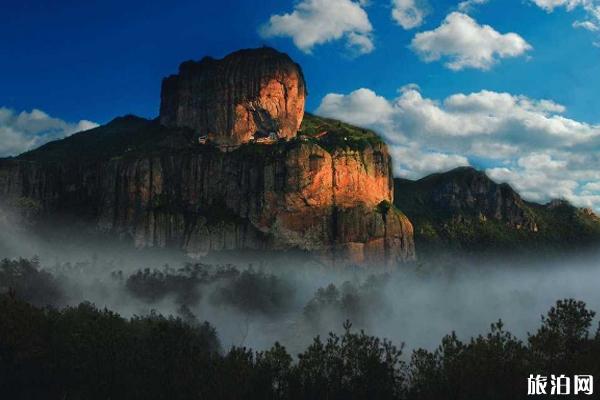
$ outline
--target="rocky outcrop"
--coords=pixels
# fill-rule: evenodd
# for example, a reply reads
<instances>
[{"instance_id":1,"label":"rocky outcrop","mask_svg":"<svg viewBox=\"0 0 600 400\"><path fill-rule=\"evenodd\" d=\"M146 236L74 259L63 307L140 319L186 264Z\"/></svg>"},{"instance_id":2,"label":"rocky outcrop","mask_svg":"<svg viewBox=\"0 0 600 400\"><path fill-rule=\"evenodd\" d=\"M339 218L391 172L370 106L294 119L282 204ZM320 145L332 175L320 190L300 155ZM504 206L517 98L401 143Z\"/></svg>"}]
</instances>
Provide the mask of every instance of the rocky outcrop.
<instances>
[{"instance_id":1,"label":"rocky outcrop","mask_svg":"<svg viewBox=\"0 0 600 400\"><path fill-rule=\"evenodd\" d=\"M51 143L13 159L0 160L0 209L14 209L27 218L43 221L49 217L68 216L70 221L84 221L96 230L131 241L137 248L178 247L194 257L229 250L299 250L313 253L332 264L373 264L391 266L415 258L412 227L409 220L393 206L393 184L391 160L386 146L374 133L336 121L307 115L301 137L296 136L303 120L306 87L301 70L288 56L268 48L238 51L220 60L206 58L199 62L182 63L179 73L163 80L160 119L150 121L131 116L119 118L104 126ZM250 139L273 132L277 136L265 144ZM206 135L209 143L200 142L197 137Z\"/></svg>"},{"instance_id":2,"label":"rocky outcrop","mask_svg":"<svg viewBox=\"0 0 600 400\"><path fill-rule=\"evenodd\" d=\"M361 149L346 147L326 148L314 141L295 140L271 145L246 144L231 152L222 152L210 146L190 145L156 152L145 149L141 152L119 154L90 163L79 159L56 162L48 155L44 156L45 147L23 159L0 161L0 198L4 203L39 216L66 214L88 221L99 230L130 241L140 248L177 247L194 256L227 250L283 250L296 249L310 252L331 264L371 264L392 266L415 257L411 223L401 212L389 206L394 197L390 156L384 143L369 145ZM126 121L118 120L87 134L107 141ZM141 129L150 132L155 123L149 121ZM69 146L67 138L61 146Z\"/></svg>"},{"instance_id":3,"label":"rocky outcrop","mask_svg":"<svg viewBox=\"0 0 600 400\"><path fill-rule=\"evenodd\" d=\"M163 80L161 96L160 121L166 126L192 128L199 136L208 136L209 140L221 145L237 145L250 141L253 137L275 133L280 139L289 139L295 136L302 122L306 94L306 86L300 66L294 63L287 55L270 48L261 48L237 51L220 60L207 57L198 62L190 61L181 64L177 75L173 75Z\"/></svg>"},{"instance_id":4,"label":"rocky outcrop","mask_svg":"<svg viewBox=\"0 0 600 400\"><path fill-rule=\"evenodd\" d=\"M595 211L590 208L585 208L581 209L581 211L584 216L594 221L600 222L600 216L594 212Z\"/></svg>"}]
</instances>

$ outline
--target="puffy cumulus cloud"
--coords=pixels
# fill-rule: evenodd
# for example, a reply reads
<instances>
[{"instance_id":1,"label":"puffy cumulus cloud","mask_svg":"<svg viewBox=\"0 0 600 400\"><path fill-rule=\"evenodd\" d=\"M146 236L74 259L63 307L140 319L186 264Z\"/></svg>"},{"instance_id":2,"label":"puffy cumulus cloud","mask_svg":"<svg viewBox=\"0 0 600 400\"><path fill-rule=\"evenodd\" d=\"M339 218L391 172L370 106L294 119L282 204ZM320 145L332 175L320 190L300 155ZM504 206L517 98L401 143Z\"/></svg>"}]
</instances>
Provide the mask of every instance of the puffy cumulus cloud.
<instances>
[{"instance_id":1,"label":"puffy cumulus cloud","mask_svg":"<svg viewBox=\"0 0 600 400\"><path fill-rule=\"evenodd\" d=\"M556 198L565 199L570 197L578 185L577 181L567 179L563 176L556 179L549 174L537 169L533 170L526 168L513 167L513 168L502 167L500 168L493 168L486 171L491 178L499 182L505 182L511 184L523 197L532 201L545 202L551 198Z\"/></svg>"},{"instance_id":2,"label":"puffy cumulus cloud","mask_svg":"<svg viewBox=\"0 0 600 400\"><path fill-rule=\"evenodd\" d=\"M394 166L394 171L397 176L413 178L418 178L433 172L469 165L468 159L464 156L433 151L421 146L417 143L411 143L408 136L397 130L397 124L399 116L399 110L397 105L369 89L361 88L347 95L331 93L323 98L317 111L319 115L336 118L360 126L369 127L383 133L390 146L390 151L395 161ZM414 84L409 84L400 89L401 95L417 92L420 88Z\"/></svg>"},{"instance_id":3,"label":"puffy cumulus cloud","mask_svg":"<svg viewBox=\"0 0 600 400\"><path fill-rule=\"evenodd\" d=\"M75 123L70 123L57 118L53 118L41 110L35 109L30 112L25 111L18 113L13 110L8 108L0 107L0 157L13 156L37 147L50 141L60 139L76 132L94 128L99 125L86 119Z\"/></svg>"},{"instance_id":4,"label":"puffy cumulus cloud","mask_svg":"<svg viewBox=\"0 0 600 400\"><path fill-rule=\"evenodd\" d=\"M346 121L350 121L355 124L368 126L378 124L384 124L389 122L394 110L392 106L385 97L379 96L370 89L361 88L347 95L331 93L326 95L322 100L318 110L320 114L328 116L334 116L339 119Z\"/></svg>"},{"instance_id":5,"label":"puffy cumulus cloud","mask_svg":"<svg viewBox=\"0 0 600 400\"><path fill-rule=\"evenodd\" d=\"M440 140L451 138L454 143L477 143L476 140L498 141L523 148L535 148L539 146L572 146L587 142L600 136L600 127L569 119L563 116L564 107L548 100L537 101L526 97L484 90L476 93L451 95L441 102L423 97L419 91L411 90L405 92L395 100L395 108L404 132L414 137L424 135L433 139Z\"/></svg>"},{"instance_id":6,"label":"puffy cumulus cloud","mask_svg":"<svg viewBox=\"0 0 600 400\"><path fill-rule=\"evenodd\" d=\"M416 179L437 172L450 170L462 166L470 166L469 160L464 156L456 154L449 154L433 151L426 150L417 145L392 145L390 149L394 162L394 171L395 175L412 179Z\"/></svg>"},{"instance_id":7,"label":"puffy cumulus cloud","mask_svg":"<svg viewBox=\"0 0 600 400\"><path fill-rule=\"evenodd\" d=\"M466 1L461 1L458 5L458 9L463 12L467 12L471 10L474 6L481 5L486 3L490 0L464 0Z\"/></svg>"},{"instance_id":8,"label":"puffy cumulus cloud","mask_svg":"<svg viewBox=\"0 0 600 400\"><path fill-rule=\"evenodd\" d=\"M364 0L358 2L351 0L303 0L295 5L294 9L291 13L271 16L268 22L258 30L263 38L276 37L291 37L295 45L304 52L310 53L314 46L336 40L345 39L347 46L360 54L366 54L374 50L372 35L373 28L366 12L363 7L367 4Z\"/></svg>"},{"instance_id":9,"label":"puffy cumulus cloud","mask_svg":"<svg viewBox=\"0 0 600 400\"><path fill-rule=\"evenodd\" d=\"M476 93L457 93L440 100L424 97L417 85L412 84L402 87L396 99L387 99L366 88L346 94L332 94L325 96L317 110L318 114L343 120L347 122L371 128L381 133L389 144L394 160L394 170L397 176L418 178L430 173L467 165L475 159L479 165L492 165L488 172L494 179L511 184L520 191L526 199L543 202L556 198L564 198L579 206L592 207L600 211L600 126L567 118L565 107L550 100L484 90Z\"/></svg>"},{"instance_id":10,"label":"puffy cumulus cloud","mask_svg":"<svg viewBox=\"0 0 600 400\"><path fill-rule=\"evenodd\" d=\"M438 61L442 59L447 60L445 64L449 69L457 71L467 68L486 70L490 69L499 59L520 56L531 50L532 46L516 33L501 34L488 25L480 25L472 17L460 12L454 12L449 14L438 28L416 34L411 43L411 48L426 62Z\"/></svg>"},{"instance_id":11,"label":"puffy cumulus cloud","mask_svg":"<svg viewBox=\"0 0 600 400\"><path fill-rule=\"evenodd\" d=\"M546 202L551 199L565 199L578 206L593 208L600 211L600 173L598 169L600 163L588 154L577 155L551 150L524 155L507 167L490 168L487 172L489 176L500 182L507 182L517 189L526 199L541 202Z\"/></svg>"},{"instance_id":12,"label":"puffy cumulus cloud","mask_svg":"<svg viewBox=\"0 0 600 400\"><path fill-rule=\"evenodd\" d=\"M426 0L392 0L392 18L401 26L405 29L408 30L416 28L422 25L425 17L429 14L429 6Z\"/></svg>"}]
</instances>

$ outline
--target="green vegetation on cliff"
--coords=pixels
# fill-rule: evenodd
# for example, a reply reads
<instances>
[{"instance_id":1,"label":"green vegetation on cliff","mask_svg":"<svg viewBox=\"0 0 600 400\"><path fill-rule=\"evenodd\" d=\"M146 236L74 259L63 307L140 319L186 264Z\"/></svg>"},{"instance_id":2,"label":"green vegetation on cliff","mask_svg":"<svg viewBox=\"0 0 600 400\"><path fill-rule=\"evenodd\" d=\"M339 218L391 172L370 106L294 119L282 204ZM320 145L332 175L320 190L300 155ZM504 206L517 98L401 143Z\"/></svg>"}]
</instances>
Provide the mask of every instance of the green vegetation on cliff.
<instances>
[{"instance_id":1,"label":"green vegetation on cliff","mask_svg":"<svg viewBox=\"0 0 600 400\"><path fill-rule=\"evenodd\" d=\"M36 149L22 154L15 158L19 160L47 163L63 163L73 161L88 163L102 161L117 157L137 156L143 154L159 153L166 150L179 150L189 148L194 142L194 134L191 130L167 128L161 125L155 120L149 120L130 115L116 118L107 124L87 131L79 132L63 139L50 142Z\"/></svg>"},{"instance_id":2,"label":"green vegetation on cliff","mask_svg":"<svg viewBox=\"0 0 600 400\"><path fill-rule=\"evenodd\" d=\"M600 220L588 210L579 209L564 201L555 201L546 205L542 205L524 201L508 184L496 184L483 173L471 168L458 168L449 172L434 174L416 181L395 178L395 204L412 220L415 230L415 240L418 248L430 248L476 252L488 251L505 253L509 249L511 254L518 251L537 252L549 249L559 251L576 249L600 243Z\"/></svg>"},{"instance_id":3,"label":"green vegetation on cliff","mask_svg":"<svg viewBox=\"0 0 600 400\"><path fill-rule=\"evenodd\" d=\"M87 131L79 132L64 139L54 141L15 157L17 160L47 163L62 163L72 161L91 163L116 158L155 154L159 155L169 151L215 151L216 147L212 145L197 145L197 135L189 129L165 127L156 120L150 120L130 115L116 118L107 124ZM385 142L374 132L332 119L320 117L306 113L299 134L298 140L306 140L317 144L331 152L334 148L349 148L355 150L363 150L369 146L380 145ZM248 143L237 148L241 155L265 157L275 156L298 143L294 140L289 142L283 141L272 144Z\"/></svg>"},{"instance_id":4,"label":"green vegetation on cliff","mask_svg":"<svg viewBox=\"0 0 600 400\"><path fill-rule=\"evenodd\" d=\"M336 120L317 116L306 112L299 132L300 137L305 137L309 140L313 140L323 147L330 151L335 148L340 148L347 147L356 150L362 150L369 146L376 146L384 143L382 139L374 132L363 128L358 127Z\"/></svg>"}]
</instances>

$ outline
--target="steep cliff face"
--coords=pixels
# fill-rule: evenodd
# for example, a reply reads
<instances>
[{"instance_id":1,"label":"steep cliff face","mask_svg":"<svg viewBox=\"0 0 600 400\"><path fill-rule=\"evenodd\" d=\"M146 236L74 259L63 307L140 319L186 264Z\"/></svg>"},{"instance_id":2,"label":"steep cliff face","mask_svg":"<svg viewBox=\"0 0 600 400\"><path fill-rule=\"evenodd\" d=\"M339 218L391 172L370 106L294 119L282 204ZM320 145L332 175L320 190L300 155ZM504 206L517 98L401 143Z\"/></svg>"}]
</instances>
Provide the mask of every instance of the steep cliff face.
<instances>
[{"instance_id":1,"label":"steep cliff face","mask_svg":"<svg viewBox=\"0 0 600 400\"><path fill-rule=\"evenodd\" d=\"M0 160L0 207L17 210L28 219L44 221L47 217L66 216L85 222L99 231L131 241L138 247L178 247L195 256L226 250L280 250L297 249L311 252L332 263L392 265L415 258L411 222L393 206L393 184L391 161L386 146L374 133L336 121L307 115L302 126L306 88L300 67L286 55L269 48L237 51L221 60L206 58L199 62L182 63L179 73L163 80L159 120L151 121L131 116L119 118L104 126L51 143L13 159ZM252 137L277 133L268 143L257 143ZM198 136L209 137L208 143L199 143Z\"/></svg>"},{"instance_id":2,"label":"steep cliff face","mask_svg":"<svg viewBox=\"0 0 600 400\"><path fill-rule=\"evenodd\" d=\"M302 122L306 93L306 86L300 66L296 64L286 55L270 48L261 48L237 51L220 60L207 57L198 62L190 61L181 64L178 74L170 76L163 81L161 97L160 122L166 126L191 128L200 136L208 136L209 140L222 145L236 145L250 141L252 137L276 133L278 138L289 139L295 136Z\"/></svg>"},{"instance_id":3,"label":"steep cliff face","mask_svg":"<svg viewBox=\"0 0 600 400\"><path fill-rule=\"evenodd\" d=\"M284 141L272 145L246 144L231 152L222 152L213 147L194 144L192 134L185 130L166 130L154 122L130 117L69 138L14 159L0 162L0 199L5 204L41 218L59 213L78 216L104 232L130 240L138 247L178 247L195 256L226 250L260 249L277 250L298 249L312 252L330 263L392 265L415 258L411 223L402 213L389 205L393 199L393 184L389 154L385 145L378 141L359 147L328 145L316 139ZM110 144L112 138L119 138L121 152L116 152ZM112 150L98 159L85 152L96 153L107 148ZM64 152L78 155L66 160ZM99 140L93 148L86 144ZM122 142L131 136L132 142Z\"/></svg>"}]
</instances>

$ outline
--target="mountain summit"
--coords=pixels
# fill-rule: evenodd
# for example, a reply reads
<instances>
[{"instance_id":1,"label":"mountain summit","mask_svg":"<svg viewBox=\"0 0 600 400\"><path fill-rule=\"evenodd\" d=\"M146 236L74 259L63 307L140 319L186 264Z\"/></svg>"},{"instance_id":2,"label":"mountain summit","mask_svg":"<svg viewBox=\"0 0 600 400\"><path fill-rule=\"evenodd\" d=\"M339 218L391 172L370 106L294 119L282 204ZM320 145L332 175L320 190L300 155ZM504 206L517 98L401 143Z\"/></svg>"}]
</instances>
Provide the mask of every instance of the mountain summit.
<instances>
[{"instance_id":1,"label":"mountain summit","mask_svg":"<svg viewBox=\"0 0 600 400\"><path fill-rule=\"evenodd\" d=\"M261 49L237 51L221 60L206 59L182 64L179 74L164 80L160 118L152 121L130 116L118 118L106 125L51 143L12 159L0 160L0 203L42 223L50 217L66 216L71 220L84 221L96 230L132 243L139 248L168 247L181 249L190 255L200 257L214 252L249 250L297 250L308 252L329 263L392 266L415 258L412 225L406 216L393 206L393 181L391 159L386 145L375 133L337 121L304 114L306 87L300 68L288 56L271 49Z\"/></svg>"},{"instance_id":2,"label":"mountain summit","mask_svg":"<svg viewBox=\"0 0 600 400\"><path fill-rule=\"evenodd\" d=\"M237 145L248 142L259 137L267 137L271 135L278 139L290 139L295 137L303 118L307 90L301 67L292 61L290 57L271 48L239 50L219 60L207 57L198 62L188 61L180 65L178 74L167 77L163 80L161 97L160 120L163 125L171 127L187 127L192 129L199 135L221 145Z\"/></svg>"}]
</instances>

